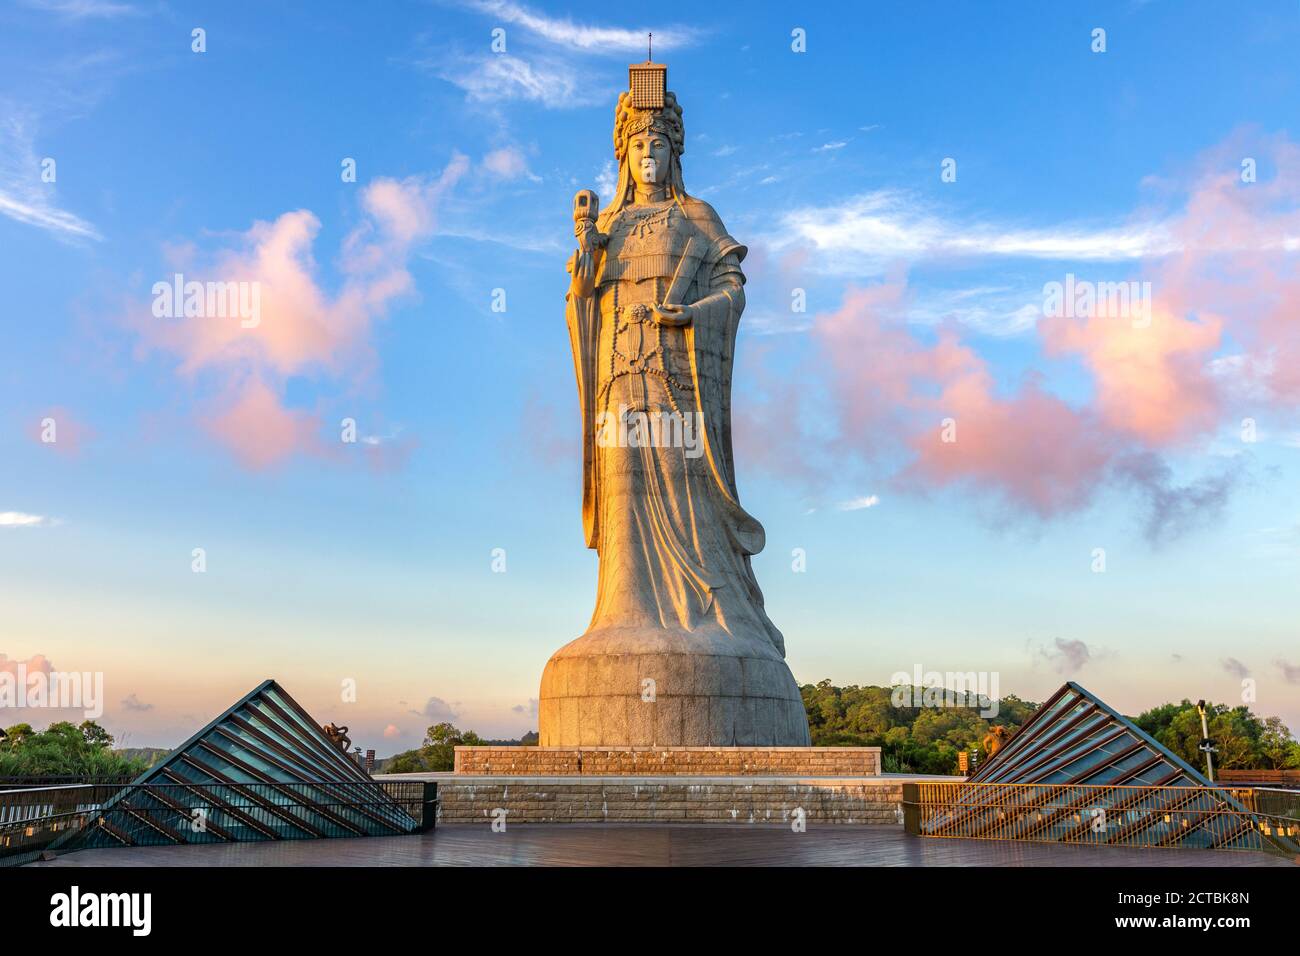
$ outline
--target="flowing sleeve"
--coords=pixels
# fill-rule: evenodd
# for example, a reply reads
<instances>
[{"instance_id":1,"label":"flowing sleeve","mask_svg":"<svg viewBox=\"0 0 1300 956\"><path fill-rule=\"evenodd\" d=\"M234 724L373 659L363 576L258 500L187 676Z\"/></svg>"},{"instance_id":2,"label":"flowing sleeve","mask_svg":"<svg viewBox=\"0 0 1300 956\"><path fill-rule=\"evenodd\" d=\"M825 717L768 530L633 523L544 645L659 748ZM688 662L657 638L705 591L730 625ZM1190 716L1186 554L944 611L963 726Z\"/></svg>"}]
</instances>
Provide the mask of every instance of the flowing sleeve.
<instances>
[{"instance_id":1,"label":"flowing sleeve","mask_svg":"<svg viewBox=\"0 0 1300 956\"><path fill-rule=\"evenodd\" d=\"M714 240L702 264L697 280L702 297L692 304L694 319L688 330L694 384L703 421L705 451L714 477L731 539L741 554L752 555L761 551L765 542L765 533L760 523L745 511L738 501L731 430L731 384L736 336L744 304L744 277L740 264L746 249L724 233Z\"/></svg>"},{"instance_id":2,"label":"flowing sleeve","mask_svg":"<svg viewBox=\"0 0 1300 956\"><path fill-rule=\"evenodd\" d=\"M596 503L598 499L597 478L595 463L595 393L597 388L596 367L599 327L595 296L575 296L571 291L566 297L566 321L573 355L580 410L583 440L583 483L582 510L585 542L588 548L598 548L598 517ZM568 267L571 274L575 265L575 258L571 258Z\"/></svg>"}]
</instances>

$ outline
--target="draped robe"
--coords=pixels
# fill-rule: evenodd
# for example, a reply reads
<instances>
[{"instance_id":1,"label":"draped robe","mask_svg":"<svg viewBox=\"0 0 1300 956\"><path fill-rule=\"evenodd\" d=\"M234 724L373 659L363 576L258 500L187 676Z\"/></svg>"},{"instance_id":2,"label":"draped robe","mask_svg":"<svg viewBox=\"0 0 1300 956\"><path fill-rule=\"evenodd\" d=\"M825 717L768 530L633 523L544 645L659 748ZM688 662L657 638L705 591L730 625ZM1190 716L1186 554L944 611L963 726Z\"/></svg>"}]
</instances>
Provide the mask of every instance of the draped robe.
<instances>
[{"instance_id":1,"label":"draped robe","mask_svg":"<svg viewBox=\"0 0 1300 956\"><path fill-rule=\"evenodd\" d=\"M597 254L595 287L591 296L569 295L566 313L574 358L584 433L583 512L586 543L600 554L597 602L587 633L656 628L768 648L761 656L784 655L783 636L767 616L749 558L764 547L764 529L738 502L731 437L731 381L736 334L744 303L743 246L731 237L708 203L685 196L656 204L629 205L601 218L609 242ZM693 321L685 327L656 324L648 310L685 282L682 303L692 305ZM640 423L673 423L681 427L648 434Z\"/></svg>"}]
</instances>

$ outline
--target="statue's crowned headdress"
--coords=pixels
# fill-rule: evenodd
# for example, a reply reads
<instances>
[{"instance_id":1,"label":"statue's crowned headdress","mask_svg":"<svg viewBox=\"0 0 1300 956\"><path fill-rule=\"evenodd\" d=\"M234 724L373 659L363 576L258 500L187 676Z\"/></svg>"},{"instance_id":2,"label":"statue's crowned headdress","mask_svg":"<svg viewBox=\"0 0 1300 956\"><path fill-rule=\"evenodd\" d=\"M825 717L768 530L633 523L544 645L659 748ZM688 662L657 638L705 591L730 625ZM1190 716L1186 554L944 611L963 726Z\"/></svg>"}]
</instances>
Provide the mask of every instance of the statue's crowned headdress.
<instances>
[{"instance_id":1,"label":"statue's crowned headdress","mask_svg":"<svg viewBox=\"0 0 1300 956\"><path fill-rule=\"evenodd\" d=\"M629 65L629 89L620 95L616 109L616 116L613 136L616 160L622 161L630 136L649 130L659 132L667 137L675 155L680 157L684 151L684 128L681 108L674 93L666 89L666 65L648 62Z\"/></svg>"}]
</instances>

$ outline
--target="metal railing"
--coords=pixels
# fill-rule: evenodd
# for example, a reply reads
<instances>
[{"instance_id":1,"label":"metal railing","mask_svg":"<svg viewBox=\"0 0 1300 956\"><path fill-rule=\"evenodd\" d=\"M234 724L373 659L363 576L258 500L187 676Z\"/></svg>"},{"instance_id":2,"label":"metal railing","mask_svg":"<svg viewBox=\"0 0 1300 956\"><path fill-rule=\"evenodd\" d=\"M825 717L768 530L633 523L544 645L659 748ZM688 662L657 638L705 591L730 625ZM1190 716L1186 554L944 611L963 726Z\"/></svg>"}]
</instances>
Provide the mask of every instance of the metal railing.
<instances>
[{"instance_id":1,"label":"metal railing","mask_svg":"<svg viewBox=\"0 0 1300 956\"><path fill-rule=\"evenodd\" d=\"M1271 816L1283 817L1300 820L1300 791L1290 789L1261 786L1253 787L1235 787L1224 788L1251 810Z\"/></svg>"},{"instance_id":2,"label":"metal railing","mask_svg":"<svg viewBox=\"0 0 1300 956\"><path fill-rule=\"evenodd\" d=\"M45 851L74 843L79 847L95 836L98 845L157 845L358 836L419 832L432 828L436 814L436 784L419 781L378 781L370 782L100 784L86 783L0 789L0 865L16 865L34 860ZM201 828L194 824L201 815Z\"/></svg>"},{"instance_id":3,"label":"metal railing","mask_svg":"<svg viewBox=\"0 0 1300 956\"><path fill-rule=\"evenodd\" d=\"M908 833L926 837L1061 843L1138 848L1200 848L1274 852L1293 855L1300 850L1300 819L1275 812L1271 796L1251 790L1173 786L929 782L903 784L904 826Z\"/></svg>"},{"instance_id":4,"label":"metal railing","mask_svg":"<svg viewBox=\"0 0 1300 956\"><path fill-rule=\"evenodd\" d=\"M139 774L90 777L83 775L45 775L0 777L0 791L25 789L48 786L77 784L82 785L94 784L115 785L123 785L133 782Z\"/></svg>"}]
</instances>

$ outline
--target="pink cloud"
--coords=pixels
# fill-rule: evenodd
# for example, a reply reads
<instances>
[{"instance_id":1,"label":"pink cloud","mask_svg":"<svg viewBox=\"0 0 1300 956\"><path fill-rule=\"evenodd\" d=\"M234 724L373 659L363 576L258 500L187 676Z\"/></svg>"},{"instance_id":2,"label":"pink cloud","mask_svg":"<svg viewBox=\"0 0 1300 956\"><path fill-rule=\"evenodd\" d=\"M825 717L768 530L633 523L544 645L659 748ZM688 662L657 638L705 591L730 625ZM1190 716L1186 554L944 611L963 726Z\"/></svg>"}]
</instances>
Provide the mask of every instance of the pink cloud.
<instances>
[{"instance_id":1,"label":"pink cloud","mask_svg":"<svg viewBox=\"0 0 1300 956\"><path fill-rule=\"evenodd\" d=\"M31 422L26 430L31 439L65 456L74 457L78 456L87 442L92 441L96 434L91 427L81 422L66 408L54 405L38 415Z\"/></svg>"},{"instance_id":2,"label":"pink cloud","mask_svg":"<svg viewBox=\"0 0 1300 956\"><path fill-rule=\"evenodd\" d=\"M1249 390L1273 408L1294 411L1300 404L1300 255L1300 147L1280 135L1268 136L1253 130L1242 130L1202 157L1185 213L1174 225L1174 234L1182 244L1181 252L1160 265L1152 279L1165 289L1172 309L1220 317L1229 336L1241 350L1240 368ZM1242 183L1240 165L1245 157L1257 162L1258 182Z\"/></svg>"},{"instance_id":3,"label":"pink cloud","mask_svg":"<svg viewBox=\"0 0 1300 956\"><path fill-rule=\"evenodd\" d=\"M394 724L389 723L385 728L383 732L384 739L393 739L398 738L401 734L400 729Z\"/></svg>"},{"instance_id":4,"label":"pink cloud","mask_svg":"<svg viewBox=\"0 0 1300 956\"><path fill-rule=\"evenodd\" d=\"M321 416L285 407L283 392L288 377L305 376L353 390L372 375L376 361L371 339L374 327L396 300L414 291L407 263L414 244L436 231L438 204L468 168L468 159L457 153L440 175L430 178L376 179L362 191L361 204L365 217L343 242L338 263L343 285L333 294L322 286L313 252L321 221L307 209L287 212L270 222L258 221L231 246L203 258L190 243L173 246L172 259L187 281L241 283L256 291L260 314L254 321L245 316L157 318L143 308L129 322L139 335L138 357L158 351L177 359L176 371L201 394L199 416L201 424L249 468L271 467L297 454L327 454L329 446L320 438ZM371 451L365 459L386 466L400 457Z\"/></svg>"},{"instance_id":5,"label":"pink cloud","mask_svg":"<svg viewBox=\"0 0 1300 956\"><path fill-rule=\"evenodd\" d=\"M25 665L27 674L42 673L48 676L52 670L52 665L48 658L41 654L37 654L26 660L12 659L0 652L0 671L17 677L19 666Z\"/></svg>"},{"instance_id":6,"label":"pink cloud","mask_svg":"<svg viewBox=\"0 0 1300 956\"><path fill-rule=\"evenodd\" d=\"M255 470L268 468L300 452L320 452L321 441L319 435L321 424L318 418L303 412L285 408L276 392L258 379L252 379L235 391L233 403L226 405L218 412L203 420L204 427L228 448L245 466Z\"/></svg>"},{"instance_id":7,"label":"pink cloud","mask_svg":"<svg viewBox=\"0 0 1300 956\"><path fill-rule=\"evenodd\" d=\"M1219 390L1208 371L1209 361L1222 342L1222 320L1210 315L1200 321L1184 317L1157 304L1143 321L1098 314L1085 318L1044 318L1038 327L1048 356L1078 354L1094 377L1098 415L1108 426L1153 445L1164 445L1203 435L1217 426L1221 413Z\"/></svg>"},{"instance_id":8,"label":"pink cloud","mask_svg":"<svg viewBox=\"0 0 1300 956\"><path fill-rule=\"evenodd\" d=\"M1196 448L1238 416L1241 395L1249 396L1247 407L1293 419L1300 408L1300 174L1300 149L1280 137L1251 140L1244 133L1204 157L1190 180L1185 208L1168 222L1179 251L1147 263L1133 280L1150 282L1153 301L1148 319L1102 315L1042 318L1035 330L1042 357L1049 360L1077 359L1091 378L1091 394L1070 403L1048 391L1041 372L1028 373L1010 391L997 381L992 367L957 326L944 325L923 334L908 325L909 291L905 278L847 291L839 308L813 318L818 377L802 376L797 402L807 403L806 381L823 382L833 411L835 435L823 446L843 464L852 460L887 473L901 491L963 486L993 496L1014 511L1045 518L1087 507L1107 485L1137 490L1147 509L1146 532L1153 541L1163 540L1222 508L1240 473L1237 464L1179 485L1166 455ZM805 429L795 429L783 447L767 442L768 457L776 462L807 460L810 441ZM1253 156L1276 172L1269 181L1241 182L1240 157ZM955 432L944 441L944 420L953 419ZM1225 366L1235 379L1224 383ZM769 440L783 437L769 427Z\"/></svg>"},{"instance_id":9,"label":"pink cloud","mask_svg":"<svg viewBox=\"0 0 1300 956\"><path fill-rule=\"evenodd\" d=\"M894 476L903 489L969 484L994 493L1042 517L1083 506L1113 456L1113 441L1090 411L1075 409L1048 393L1032 377L1010 398L996 396L992 372L984 359L960 341L956 329L941 328L933 344L922 343L899 319L907 297L902 284L889 283L848 292L841 309L817 319L813 333L832 372L830 383L840 429L840 450L886 460L903 452L906 461Z\"/></svg>"}]
</instances>

